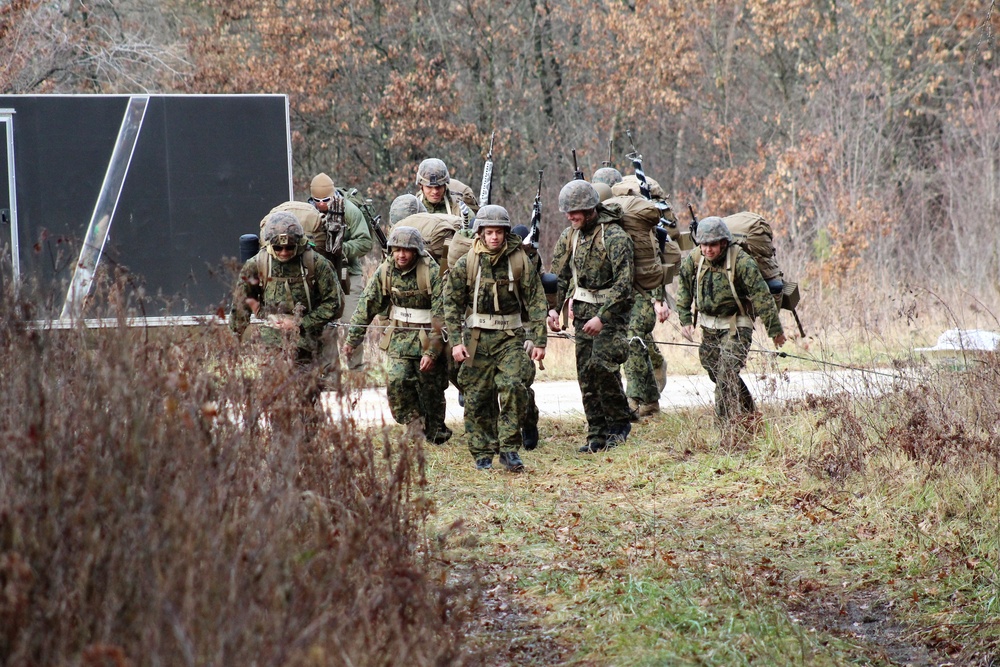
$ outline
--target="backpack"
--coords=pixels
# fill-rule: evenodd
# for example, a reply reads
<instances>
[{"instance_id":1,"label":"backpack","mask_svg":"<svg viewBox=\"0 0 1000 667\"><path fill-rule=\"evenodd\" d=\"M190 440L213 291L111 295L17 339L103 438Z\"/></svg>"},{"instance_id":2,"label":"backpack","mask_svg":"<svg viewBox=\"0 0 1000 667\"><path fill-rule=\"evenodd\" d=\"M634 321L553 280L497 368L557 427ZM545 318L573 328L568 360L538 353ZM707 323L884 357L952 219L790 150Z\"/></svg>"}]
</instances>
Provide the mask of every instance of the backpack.
<instances>
[{"instance_id":1,"label":"backpack","mask_svg":"<svg viewBox=\"0 0 1000 667\"><path fill-rule=\"evenodd\" d=\"M341 188L337 187L335 191L337 195L349 201L357 207L361 212L369 228L369 231L373 239L377 238L374 229L380 225L381 216L377 213L372 199L364 197L357 188Z\"/></svg>"},{"instance_id":2,"label":"backpack","mask_svg":"<svg viewBox=\"0 0 1000 667\"><path fill-rule=\"evenodd\" d=\"M459 216L450 216L446 214L422 213L416 213L405 218L397 224L416 228L420 233L425 243L428 252L441 266L442 275L449 265L447 261L450 241L458 230L462 228L464 220Z\"/></svg>"},{"instance_id":3,"label":"backpack","mask_svg":"<svg viewBox=\"0 0 1000 667\"><path fill-rule=\"evenodd\" d=\"M655 203L638 196L615 196L604 202L605 205L616 204L622 209L622 216L618 223L632 237L634 252L634 275L633 284L645 290L652 290L671 283L675 275L681 258L680 249L673 240L664 239L662 245L655 232L660 220L660 210Z\"/></svg>"}]
</instances>

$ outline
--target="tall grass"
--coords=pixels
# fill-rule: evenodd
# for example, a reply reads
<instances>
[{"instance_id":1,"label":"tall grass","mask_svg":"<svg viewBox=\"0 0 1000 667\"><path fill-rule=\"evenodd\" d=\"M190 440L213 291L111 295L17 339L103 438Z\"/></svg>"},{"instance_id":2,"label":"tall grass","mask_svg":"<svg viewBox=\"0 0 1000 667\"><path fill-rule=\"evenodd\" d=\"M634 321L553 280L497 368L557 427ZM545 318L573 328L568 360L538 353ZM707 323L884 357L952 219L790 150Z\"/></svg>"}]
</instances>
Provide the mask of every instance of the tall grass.
<instances>
[{"instance_id":1,"label":"tall grass","mask_svg":"<svg viewBox=\"0 0 1000 667\"><path fill-rule=\"evenodd\" d=\"M463 650L463 629L476 587L435 570L432 546L421 536L426 513L423 445L384 433L365 437L348 421L335 423L308 403L301 374L279 354L269 353L264 364L248 364L247 353L224 328L164 329L45 330L29 327L31 305L8 294L0 306L0 549L0 665L196 665L433 665L477 663L477 658Z\"/></svg>"}]
</instances>

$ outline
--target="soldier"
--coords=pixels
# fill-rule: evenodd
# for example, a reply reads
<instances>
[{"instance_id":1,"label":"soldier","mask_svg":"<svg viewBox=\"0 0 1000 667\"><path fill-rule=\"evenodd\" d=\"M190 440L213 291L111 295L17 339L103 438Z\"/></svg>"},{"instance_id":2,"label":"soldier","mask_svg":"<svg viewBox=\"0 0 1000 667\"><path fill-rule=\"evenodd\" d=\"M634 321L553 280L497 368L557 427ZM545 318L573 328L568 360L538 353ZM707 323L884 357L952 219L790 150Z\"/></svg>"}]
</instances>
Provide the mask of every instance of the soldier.
<instances>
[{"instance_id":1,"label":"soldier","mask_svg":"<svg viewBox=\"0 0 1000 667\"><path fill-rule=\"evenodd\" d=\"M629 408L622 386L620 367L629 354L625 334L632 303L633 263L633 243L627 232L617 223L623 213L618 205L601 205L598 193L590 183L576 179L564 185L559 195L559 207L571 224L561 235L554 252L553 270L558 277L557 303L563 304L572 297L575 328L576 365L588 427L587 443L578 451L592 453L602 451L625 442L630 432L633 414ZM548 312L548 324L554 331L561 328L559 311L553 309Z\"/></svg>"},{"instance_id":2,"label":"soldier","mask_svg":"<svg viewBox=\"0 0 1000 667\"><path fill-rule=\"evenodd\" d=\"M596 170L593 175L591 181L595 185L601 182L610 188L617 184L622 182L623 178L621 173L617 169L610 167L603 167Z\"/></svg>"},{"instance_id":3,"label":"soldier","mask_svg":"<svg viewBox=\"0 0 1000 667\"><path fill-rule=\"evenodd\" d=\"M539 274L533 269L517 238L512 235L509 214L502 206L488 205L481 208L476 219L476 235L471 250L459 259L448 275L445 291L445 318L450 332L464 331L461 340L453 346L452 355L459 368L458 383L464 391L466 428L469 433L469 448L478 469L490 469L495 453L508 471L519 472L525 469L517 451L522 447L521 429L527 408L527 386L533 362L544 360L547 334L544 325L546 306Z\"/></svg>"},{"instance_id":4,"label":"soldier","mask_svg":"<svg viewBox=\"0 0 1000 667\"><path fill-rule=\"evenodd\" d=\"M457 194L451 192L448 188L451 179L446 165L442 160L435 158L428 158L421 162L417 170L416 185L421 189L418 197L429 213L443 213L465 218L467 226L472 218L472 213Z\"/></svg>"},{"instance_id":5,"label":"soldier","mask_svg":"<svg viewBox=\"0 0 1000 667\"><path fill-rule=\"evenodd\" d=\"M412 433L426 433L428 439L435 444L444 444L453 434L445 424L445 391L447 367L440 355L443 348L442 331L442 286L437 263L427 254L419 230L401 225L393 228L388 239L390 254L377 268L360 296L342 352L349 357L363 341L366 328L378 314L388 311L388 326L382 336L380 347L387 352L389 359L387 394L392 415L397 422L408 426Z\"/></svg>"},{"instance_id":6,"label":"soldier","mask_svg":"<svg viewBox=\"0 0 1000 667\"><path fill-rule=\"evenodd\" d=\"M715 384L715 410L720 425L726 429L739 414L752 414L756 411L753 398L739 374L745 364L751 344L755 316L761 317L776 347L781 347L786 340L775 303L755 261L741 248L733 243L733 237L722 218L713 216L705 218L698 223L697 236L700 252L693 252L681 263L677 307L683 335L687 340L693 340L695 322L701 326L702 336L699 353L701 363Z\"/></svg>"},{"instance_id":7,"label":"soldier","mask_svg":"<svg viewBox=\"0 0 1000 667\"><path fill-rule=\"evenodd\" d=\"M343 228L342 252L346 267L346 275L341 275L342 286L346 295L343 316L340 321L347 322L356 308L361 291L364 285L361 260L373 247L373 240L367 223L362 212L350 201L337 193L332 179L326 173L320 173L313 178L310 185L310 196L309 200L324 217L324 222L332 218L335 225L340 224ZM347 358L347 369L354 371L363 369L363 347L358 346L352 355Z\"/></svg>"},{"instance_id":8,"label":"soldier","mask_svg":"<svg viewBox=\"0 0 1000 667\"><path fill-rule=\"evenodd\" d=\"M230 328L239 335L243 334L253 314L265 321L261 329L261 339L268 345L282 346L287 342L295 345L297 363L304 365L323 358L324 330L342 308L343 296L333 264L309 247L303 228L294 215L287 212L276 212L270 216L262 231L263 248L243 265L230 313ZM308 394L313 401L318 397L318 386L309 388Z\"/></svg>"}]
</instances>

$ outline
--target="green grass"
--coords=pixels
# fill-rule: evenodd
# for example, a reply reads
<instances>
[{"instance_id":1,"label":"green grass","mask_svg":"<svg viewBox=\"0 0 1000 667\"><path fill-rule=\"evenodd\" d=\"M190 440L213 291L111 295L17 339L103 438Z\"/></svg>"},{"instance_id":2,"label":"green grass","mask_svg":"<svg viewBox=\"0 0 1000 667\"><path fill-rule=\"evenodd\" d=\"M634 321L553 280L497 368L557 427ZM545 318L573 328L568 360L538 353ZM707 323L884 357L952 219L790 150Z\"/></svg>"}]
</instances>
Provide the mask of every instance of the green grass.
<instances>
[{"instance_id":1,"label":"green grass","mask_svg":"<svg viewBox=\"0 0 1000 667\"><path fill-rule=\"evenodd\" d=\"M541 448L522 454L529 471L521 475L476 471L460 437L428 454L428 492L437 506L427 530L442 537L448 560L478 567L487 589L498 585L531 623L530 632L547 634L563 647L562 664L604 665L890 664L877 635L860 638L838 627L838 611L865 596L874 596L891 609L891 622L907 629L906 650L938 649L940 657L954 651L970 664L988 655L998 636L993 619L1000 606L1000 578L997 571L997 475L970 464L937 469L872 445L863 470L841 479L823 473L822 457L829 456L831 440L842 436L831 423L817 429L818 410L768 413L769 427L753 439L722 451L715 448L718 432L691 430L691 425L711 423L703 411L664 414L635 428L626 446L597 456L576 454L583 430L581 421L543 421ZM493 639L509 642L510 631Z\"/></svg>"}]
</instances>

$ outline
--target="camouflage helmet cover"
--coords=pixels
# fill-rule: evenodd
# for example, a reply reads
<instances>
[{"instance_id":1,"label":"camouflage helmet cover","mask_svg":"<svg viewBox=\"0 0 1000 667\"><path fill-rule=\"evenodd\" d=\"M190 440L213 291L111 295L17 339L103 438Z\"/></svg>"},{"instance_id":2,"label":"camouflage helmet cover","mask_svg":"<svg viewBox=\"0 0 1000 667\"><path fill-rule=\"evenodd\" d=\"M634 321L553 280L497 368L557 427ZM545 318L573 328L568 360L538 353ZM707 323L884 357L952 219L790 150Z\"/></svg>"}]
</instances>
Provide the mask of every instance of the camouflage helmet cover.
<instances>
[{"instance_id":1,"label":"camouflage helmet cover","mask_svg":"<svg viewBox=\"0 0 1000 667\"><path fill-rule=\"evenodd\" d=\"M450 176L446 165L442 160L435 158L429 158L422 161L418 167L416 179L416 185L421 186L428 186L432 187L447 186L450 180Z\"/></svg>"},{"instance_id":2,"label":"camouflage helmet cover","mask_svg":"<svg viewBox=\"0 0 1000 667\"><path fill-rule=\"evenodd\" d=\"M322 199L333 196L335 188L333 179L325 173L320 173L313 178L310 185L310 193L312 198L317 199Z\"/></svg>"},{"instance_id":3,"label":"camouflage helmet cover","mask_svg":"<svg viewBox=\"0 0 1000 667\"><path fill-rule=\"evenodd\" d=\"M413 227L402 225L396 225L391 231L387 241L387 245L390 251L396 248L406 248L414 250L419 254L425 254L425 242L419 230Z\"/></svg>"},{"instance_id":4,"label":"camouflage helmet cover","mask_svg":"<svg viewBox=\"0 0 1000 667\"><path fill-rule=\"evenodd\" d=\"M603 202L613 197L612 188L608 184L601 182L592 183L599 196L600 201Z\"/></svg>"},{"instance_id":5,"label":"camouflage helmet cover","mask_svg":"<svg viewBox=\"0 0 1000 667\"><path fill-rule=\"evenodd\" d=\"M417 213L426 213L427 209L417 196L410 194L404 194L394 199L390 206L389 215L390 225L395 225L405 218Z\"/></svg>"},{"instance_id":6,"label":"camouflage helmet cover","mask_svg":"<svg viewBox=\"0 0 1000 667\"><path fill-rule=\"evenodd\" d=\"M495 205L486 205L481 208L476 215L473 231L478 232L481 227L501 227L510 230L512 225L508 211L503 206Z\"/></svg>"},{"instance_id":7,"label":"camouflage helmet cover","mask_svg":"<svg viewBox=\"0 0 1000 667\"><path fill-rule=\"evenodd\" d=\"M623 178L621 173L617 169L610 167L602 167L594 172L591 182L594 184L603 183L610 187L618 183L622 182Z\"/></svg>"},{"instance_id":8,"label":"camouflage helmet cover","mask_svg":"<svg viewBox=\"0 0 1000 667\"><path fill-rule=\"evenodd\" d=\"M582 180L573 180L563 186L559 194L558 202L560 212L565 213L576 211L594 209L600 202L599 194L589 182Z\"/></svg>"},{"instance_id":9,"label":"camouflage helmet cover","mask_svg":"<svg viewBox=\"0 0 1000 667\"><path fill-rule=\"evenodd\" d=\"M271 256L277 257L274 249L274 245L296 245L296 256L306 248L308 241L301 225L297 218L291 213L283 211L272 213L264 226L262 232L262 240Z\"/></svg>"},{"instance_id":10,"label":"camouflage helmet cover","mask_svg":"<svg viewBox=\"0 0 1000 667\"><path fill-rule=\"evenodd\" d=\"M696 242L699 244L709 244L725 240L731 244L733 241L733 237L725 222L721 217L715 216L710 216L698 221L697 228Z\"/></svg>"}]
</instances>

